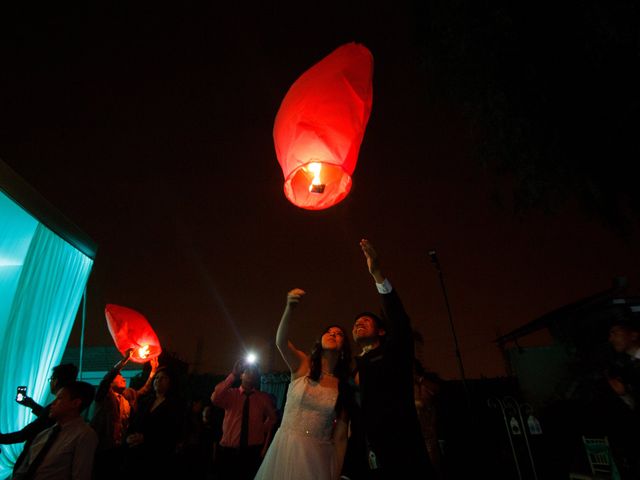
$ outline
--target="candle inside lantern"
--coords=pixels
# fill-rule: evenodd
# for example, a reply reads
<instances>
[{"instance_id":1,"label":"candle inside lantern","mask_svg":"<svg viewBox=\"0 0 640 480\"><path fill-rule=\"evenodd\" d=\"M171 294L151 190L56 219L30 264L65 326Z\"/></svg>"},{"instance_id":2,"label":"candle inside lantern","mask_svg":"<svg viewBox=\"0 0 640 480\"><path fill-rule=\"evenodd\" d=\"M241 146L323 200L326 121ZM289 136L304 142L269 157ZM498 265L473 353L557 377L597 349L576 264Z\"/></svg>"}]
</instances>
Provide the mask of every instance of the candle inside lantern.
<instances>
[{"instance_id":1,"label":"candle inside lantern","mask_svg":"<svg viewBox=\"0 0 640 480\"><path fill-rule=\"evenodd\" d=\"M324 192L325 188L325 184L323 184L321 180L320 175L322 168L322 164L317 162L313 162L308 165L307 170L313 174L313 178L311 183L309 186L309 192L316 193L320 194Z\"/></svg>"},{"instance_id":2,"label":"candle inside lantern","mask_svg":"<svg viewBox=\"0 0 640 480\"><path fill-rule=\"evenodd\" d=\"M143 344L138 350L138 357L142 359L146 359L149 356L150 352L149 345L145 344Z\"/></svg>"}]
</instances>

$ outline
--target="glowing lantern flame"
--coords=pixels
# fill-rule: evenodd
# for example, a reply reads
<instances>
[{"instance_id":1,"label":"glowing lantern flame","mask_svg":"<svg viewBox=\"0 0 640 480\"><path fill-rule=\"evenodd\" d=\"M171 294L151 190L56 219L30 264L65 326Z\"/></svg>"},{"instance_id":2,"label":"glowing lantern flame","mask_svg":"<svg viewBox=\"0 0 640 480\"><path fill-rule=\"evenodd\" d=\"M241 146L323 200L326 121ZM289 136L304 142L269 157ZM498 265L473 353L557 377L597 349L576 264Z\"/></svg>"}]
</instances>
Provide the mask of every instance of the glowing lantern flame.
<instances>
[{"instance_id":1,"label":"glowing lantern flame","mask_svg":"<svg viewBox=\"0 0 640 480\"><path fill-rule=\"evenodd\" d=\"M284 175L284 192L287 199L299 207L311 210L319 210L328 208L343 200L351 189L353 175L372 106L373 57L365 46L353 42L341 46L303 73L293 84L283 99L275 119L273 132L276 154Z\"/></svg>"},{"instance_id":2,"label":"glowing lantern flame","mask_svg":"<svg viewBox=\"0 0 640 480\"><path fill-rule=\"evenodd\" d=\"M319 193L319 194L324 192L325 186L322 182L320 178L320 174L322 169L322 163L313 162L308 165L308 169L314 176L312 181L309 187L309 192L315 193Z\"/></svg>"},{"instance_id":3,"label":"glowing lantern flame","mask_svg":"<svg viewBox=\"0 0 640 480\"><path fill-rule=\"evenodd\" d=\"M149 346L145 344L146 345L142 345L138 350L138 357L142 359L146 359L149 355L150 353Z\"/></svg>"}]
</instances>

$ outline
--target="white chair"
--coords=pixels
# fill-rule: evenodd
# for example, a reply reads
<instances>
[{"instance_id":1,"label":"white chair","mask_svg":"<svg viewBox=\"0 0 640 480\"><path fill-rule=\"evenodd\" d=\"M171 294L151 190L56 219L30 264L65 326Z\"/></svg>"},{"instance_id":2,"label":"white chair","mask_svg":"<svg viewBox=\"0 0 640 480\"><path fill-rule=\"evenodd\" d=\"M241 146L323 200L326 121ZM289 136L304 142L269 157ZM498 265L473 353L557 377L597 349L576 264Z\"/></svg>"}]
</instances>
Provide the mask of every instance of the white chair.
<instances>
[{"instance_id":1,"label":"white chair","mask_svg":"<svg viewBox=\"0 0 640 480\"><path fill-rule=\"evenodd\" d=\"M570 480L590 480L603 479L620 480L621 478L611 454L608 438L604 437L594 438L582 436L583 443L591 471L591 475L579 473L570 473Z\"/></svg>"}]
</instances>

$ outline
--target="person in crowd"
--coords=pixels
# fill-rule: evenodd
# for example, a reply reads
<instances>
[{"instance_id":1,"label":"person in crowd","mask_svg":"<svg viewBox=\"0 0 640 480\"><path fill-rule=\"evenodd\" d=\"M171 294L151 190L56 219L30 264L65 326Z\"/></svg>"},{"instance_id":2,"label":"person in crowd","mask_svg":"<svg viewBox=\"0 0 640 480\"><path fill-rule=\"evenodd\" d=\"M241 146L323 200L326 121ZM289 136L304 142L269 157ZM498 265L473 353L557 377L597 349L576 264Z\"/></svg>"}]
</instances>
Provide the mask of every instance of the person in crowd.
<instances>
[{"instance_id":1,"label":"person in crowd","mask_svg":"<svg viewBox=\"0 0 640 480\"><path fill-rule=\"evenodd\" d=\"M130 416L134 408L124 393L127 388L125 379L120 372L130 359L132 353L131 349L126 352L124 357L105 375L98 388L95 396L96 408L91 424L98 435L99 440L94 467L94 476L95 480L110 479L119 474L122 465L123 443L129 424ZM151 391L153 378L159 362L156 357L150 361L151 371L146 383L140 390L134 390L128 398L136 398Z\"/></svg>"},{"instance_id":2,"label":"person in crowd","mask_svg":"<svg viewBox=\"0 0 640 480\"><path fill-rule=\"evenodd\" d=\"M434 469L437 474L435 478L442 478L442 473L441 456L438 437L437 398L440 391L440 385L441 381L435 373L427 371L419 360L415 358L414 377L414 400L427 451Z\"/></svg>"},{"instance_id":3,"label":"person in crowd","mask_svg":"<svg viewBox=\"0 0 640 480\"><path fill-rule=\"evenodd\" d=\"M356 377L360 393L363 436L359 445L353 444L356 453L366 451L366 469L365 478L399 478L410 473L412 478L434 478L433 469L424 442L414 402L414 342L410 321L397 293L382 273L377 253L369 240L361 239L360 246L366 260L369 272L374 280L382 302L383 312L382 318L370 312L363 312L356 316L352 331L353 337L361 352L356 357L357 372Z\"/></svg>"},{"instance_id":4,"label":"person in crowd","mask_svg":"<svg viewBox=\"0 0 640 480\"><path fill-rule=\"evenodd\" d=\"M16 432L6 433L0 433L0 444L13 444L26 442L22 452L16 461L17 466L22 460L28 449L32 440L42 431L52 426L54 422L49 415L52 404L42 407L29 397L25 397L22 404L32 409L33 413L38 417L22 429ZM63 364L53 367L49 382L50 392L54 395L63 387L75 381L77 376L78 370L76 366L72 364Z\"/></svg>"},{"instance_id":5,"label":"person in crowd","mask_svg":"<svg viewBox=\"0 0 640 480\"><path fill-rule=\"evenodd\" d=\"M56 397L49 409L49 416L54 421L54 425L40 432L31 443L24 457L16 466L12 479L17 480L35 480L58 479L87 480L91 479L94 455L98 440L97 435L89 425L82 418L81 414L92 402L95 389L87 382L72 382L57 390Z\"/></svg>"},{"instance_id":6,"label":"person in crowd","mask_svg":"<svg viewBox=\"0 0 640 480\"><path fill-rule=\"evenodd\" d=\"M640 438L637 434L640 430L640 322L629 310L622 315L617 317L611 322L609 333L609 342L617 356L615 367L610 370L607 381L615 400L609 403L610 407L608 414L608 428L613 454L623 479L632 478L640 478Z\"/></svg>"},{"instance_id":7,"label":"person in crowd","mask_svg":"<svg viewBox=\"0 0 640 480\"><path fill-rule=\"evenodd\" d=\"M253 479L264 456L272 435L274 425L277 419L275 407L271 398L268 394L257 390L259 379L259 374L256 366L238 360L228 377L217 385L211 397L211 401L214 406L224 409L224 417L222 427L222 436L217 453L217 465L221 479L232 479L249 480ZM239 378L241 383L237 389L233 385Z\"/></svg>"},{"instance_id":8,"label":"person in crowd","mask_svg":"<svg viewBox=\"0 0 640 480\"><path fill-rule=\"evenodd\" d=\"M612 323L609 332L609 342L616 353L621 355L620 360L620 366L615 375L610 375L608 379L609 386L632 411L637 411L640 407L640 323L629 316L617 317Z\"/></svg>"},{"instance_id":9,"label":"person in crowd","mask_svg":"<svg viewBox=\"0 0 640 480\"><path fill-rule=\"evenodd\" d=\"M335 325L327 327L316 342L310 355L300 350L291 342L289 332L294 310L306 292L297 287L288 293L286 306L277 331L276 344L291 373L291 381L288 390L281 424L256 476L256 480L332 480L339 479L347 443L348 421L352 395L349 386L349 379L351 359L349 342L344 329Z\"/></svg>"},{"instance_id":10,"label":"person in crowd","mask_svg":"<svg viewBox=\"0 0 640 480\"><path fill-rule=\"evenodd\" d=\"M175 470L176 462L176 449L181 436L181 432L184 421L184 410L178 398L176 389L177 381L176 374L165 366L160 366L156 371L153 381L153 390L151 394L140 398L137 409L131 417L128 435L125 439L125 469L130 476L147 475L158 478L180 478Z\"/></svg>"},{"instance_id":11,"label":"person in crowd","mask_svg":"<svg viewBox=\"0 0 640 480\"><path fill-rule=\"evenodd\" d=\"M183 439L178 449L182 471L190 478L203 478L204 474L204 464L201 460L201 452L199 446L200 439L203 428L202 413L204 406L203 399L197 398L190 401L187 409L188 413L185 420Z\"/></svg>"},{"instance_id":12,"label":"person in crowd","mask_svg":"<svg viewBox=\"0 0 640 480\"><path fill-rule=\"evenodd\" d=\"M198 445L199 457L204 475L203 479L208 480L214 478L214 462L216 458L216 451L222 435L222 429L221 427L224 415L224 410L206 403L202 408L201 428L199 434Z\"/></svg>"}]
</instances>

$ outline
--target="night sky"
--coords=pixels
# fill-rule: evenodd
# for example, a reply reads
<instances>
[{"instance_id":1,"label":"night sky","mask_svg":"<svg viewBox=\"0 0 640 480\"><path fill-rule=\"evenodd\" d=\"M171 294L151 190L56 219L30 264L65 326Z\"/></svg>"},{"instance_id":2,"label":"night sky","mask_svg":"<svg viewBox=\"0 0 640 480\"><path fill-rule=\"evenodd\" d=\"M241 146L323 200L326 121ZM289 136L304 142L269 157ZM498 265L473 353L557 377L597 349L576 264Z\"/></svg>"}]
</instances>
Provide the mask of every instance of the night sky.
<instances>
[{"instance_id":1,"label":"night sky","mask_svg":"<svg viewBox=\"0 0 640 480\"><path fill-rule=\"evenodd\" d=\"M449 379L459 375L442 290L427 252L436 249L442 266L467 377L505 375L495 338L563 305L611 287L613 276L628 276L631 293L640 287L637 216L622 230L610 209L585 208L583 185L591 178L625 183L632 176L626 166L637 162L638 84L626 62L637 61L637 37L629 36L625 10L594 14L598 1L546 15L543 4L507 7L498 2L457 2L446 6L433 2L350 3L339 7L329 2L223 2L182 2L169 6L98 2L82 11L56 5L40 11L15 10L2 15L2 72L0 82L0 157L98 244L98 252L88 287L87 345L111 345L103 312L106 302L136 308L150 320L164 346L203 372L226 373L246 347L261 351L266 368L285 369L280 357L268 360L287 291L297 286L307 291L291 335L299 348L308 349L325 324L339 323L349 327L357 311L378 309L377 295L358 246L359 238L369 238L380 253L383 268L423 337L418 355L427 368ZM340 204L318 213L299 209L286 201L272 139L273 120L284 94L301 73L342 44L352 41L364 43L374 56L374 102L349 196ZM537 176L527 191L562 193L525 199L518 188L534 169L565 173ZM513 142L515 126L522 126L522 141ZM80 331L76 324L70 342L77 346Z\"/></svg>"}]
</instances>

